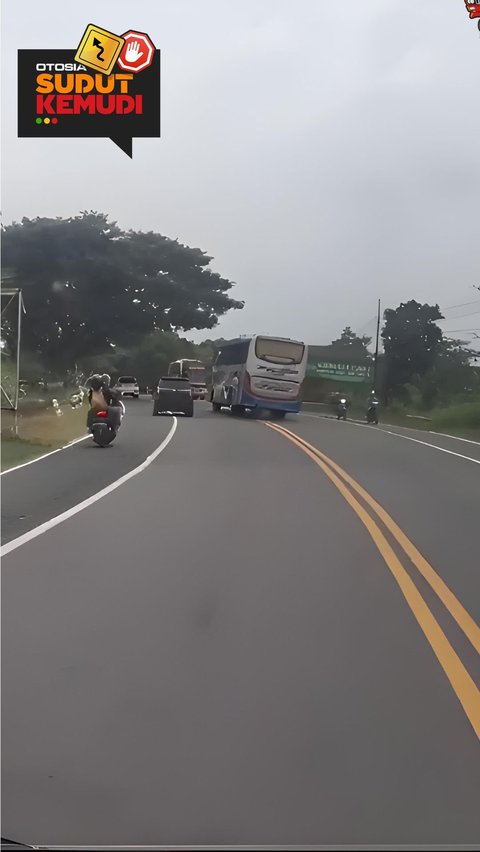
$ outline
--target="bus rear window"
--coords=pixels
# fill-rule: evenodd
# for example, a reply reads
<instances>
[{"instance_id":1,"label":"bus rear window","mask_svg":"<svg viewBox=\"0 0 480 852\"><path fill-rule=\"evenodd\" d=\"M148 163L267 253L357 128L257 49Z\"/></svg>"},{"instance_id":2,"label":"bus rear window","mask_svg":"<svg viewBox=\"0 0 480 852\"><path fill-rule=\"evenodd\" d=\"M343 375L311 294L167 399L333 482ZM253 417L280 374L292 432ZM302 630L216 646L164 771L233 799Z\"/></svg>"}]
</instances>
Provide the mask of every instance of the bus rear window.
<instances>
[{"instance_id":1,"label":"bus rear window","mask_svg":"<svg viewBox=\"0 0 480 852\"><path fill-rule=\"evenodd\" d=\"M274 363L285 364L300 364L304 355L305 347L302 343L258 337L256 341L255 350L256 357L262 360Z\"/></svg>"}]
</instances>

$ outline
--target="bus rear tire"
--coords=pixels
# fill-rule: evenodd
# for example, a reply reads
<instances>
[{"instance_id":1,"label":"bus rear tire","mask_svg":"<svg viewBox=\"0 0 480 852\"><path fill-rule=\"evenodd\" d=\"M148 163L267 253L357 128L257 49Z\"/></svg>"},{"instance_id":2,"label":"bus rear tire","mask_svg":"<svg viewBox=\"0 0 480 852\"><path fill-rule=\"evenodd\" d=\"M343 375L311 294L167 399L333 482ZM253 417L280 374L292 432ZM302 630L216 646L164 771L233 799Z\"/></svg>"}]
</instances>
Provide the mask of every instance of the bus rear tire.
<instances>
[{"instance_id":1,"label":"bus rear tire","mask_svg":"<svg viewBox=\"0 0 480 852\"><path fill-rule=\"evenodd\" d=\"M243 406L237 405L232 405L231 408L231 413L235 416L243 416L245 413L245 409Z\"/></svg>"},{"instance_id":2,"label":"bus rear tire","mask_svg":"<svg viewBox=\"0 0 480 852\"><path fill-rule=\"evenodd\" d=\"M273 420L280 420L284 419L286 415L286 411L271 411L270 413L272 421Z\"/></svg>"},{"instance_id":3,"label":"bus rear tire","mask_svg":"<svg viewBox=\"0 0 480 852\"><path fill-rule=\"evenodd\" d=\"M212 409L213 413L219 413L221 409L221 405L218 403L212 401Z\"/></svg>"}]
</instances>

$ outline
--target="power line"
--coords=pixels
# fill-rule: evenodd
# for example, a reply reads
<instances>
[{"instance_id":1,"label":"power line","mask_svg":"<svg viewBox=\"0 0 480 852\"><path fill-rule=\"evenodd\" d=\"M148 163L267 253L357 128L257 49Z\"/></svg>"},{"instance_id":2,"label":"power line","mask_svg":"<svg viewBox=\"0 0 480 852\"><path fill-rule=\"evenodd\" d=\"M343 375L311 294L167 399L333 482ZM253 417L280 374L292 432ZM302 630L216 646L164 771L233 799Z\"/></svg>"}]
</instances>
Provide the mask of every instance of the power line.
<instances>
[{"instance_id":1,"label":"power line","mask_svg":"<svg viewBox=\"0 0 480 852\"><path fill-rule=\"evenodd\" d=\"M448 310L460 307L468 306L472 304L478 304L478 299L465 303L462 303L450 306L446 306L445 308L442 308L442 310Z\"/></svg>"},{"instance_id":2,"label":"power line","mask_svg":"<svg viewBox=\"0 0 480 852\"><path fill-rule=\"evenodd\" d=\"M377 319L376 315L373 315L357 332L357 334L361 335L366 329L374 323L375 323Z\"/></svg>"},{"instance_id":3,"label":"power line","mask_svg":"<svg viewBox=\"0 0 480 852\"><path fill-rule=\"evenodd\" d=\"M438 322L453 321L457 320L458 319L472 316L478 314L480 314L480 309L478 310L459 315L454 317L448 318L443 318L442 320L438 320Z\"/></svg>"}]
</instances>

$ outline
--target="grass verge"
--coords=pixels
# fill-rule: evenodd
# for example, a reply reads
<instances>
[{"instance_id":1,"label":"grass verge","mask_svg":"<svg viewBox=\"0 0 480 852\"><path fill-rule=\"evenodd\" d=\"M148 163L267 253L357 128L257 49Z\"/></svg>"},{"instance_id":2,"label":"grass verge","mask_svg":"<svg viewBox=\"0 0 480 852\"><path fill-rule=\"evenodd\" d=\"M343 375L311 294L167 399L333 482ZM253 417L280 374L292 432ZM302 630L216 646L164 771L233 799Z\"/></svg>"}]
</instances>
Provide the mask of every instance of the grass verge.
<instances>
[{"instance_id":1,"label":"grass verge","mask_svg":"<svg viewBox=\"0 0 480 852\"><path fill-rule=\"evenodd\" d=\"M44 444L38 444L18 438L6 438L2 437L1 444L1 470L4 471L30 460L45 453L55 448Z\"/></svg>"},{"instance_id":2,"label":"grass verge","mask_svg":"<svg viewBox=\"0 0 480 852\"><path fill-rule=\"evenodd\" d=\"M439 432L480 442L480 405L476 403L467 403L443 409L437 409L420 415L413 412L409 415L405 411L394 408L379 408L380 423L385 426L398 426L428 432ZM334 408L328 406L317 406L304 403L304 410L335 416ZM353 404L350 408L348 414L349 419L365 421L365 409Z\"/></svg>"},{"instance_id":3,"label":"grass verge","mask_svg":"<svg viewBox=\"0 0 480 852\"><path fill-rule=\"evenodd\" d=\"M58 416L52 408L44 409L23 409L19 411L16 419L14 413L9 411L2 413L1 456L1 471L5 470L65 445L70 441L85 434L86 410L84 406L75 410L66 407L62 408L63 416Z\"/></svg>"}]
</instances>

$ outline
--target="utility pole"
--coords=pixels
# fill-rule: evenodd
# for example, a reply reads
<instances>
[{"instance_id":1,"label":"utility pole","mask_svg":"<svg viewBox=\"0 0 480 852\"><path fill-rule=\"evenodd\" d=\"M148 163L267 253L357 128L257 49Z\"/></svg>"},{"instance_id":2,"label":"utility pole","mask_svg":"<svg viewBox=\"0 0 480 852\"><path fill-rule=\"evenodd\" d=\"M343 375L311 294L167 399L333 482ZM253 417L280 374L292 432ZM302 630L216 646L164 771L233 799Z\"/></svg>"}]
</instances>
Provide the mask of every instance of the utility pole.
<instances>
[{"instance_id":1,"label":"utility pole","mask_svg":"<svg viewBox=\"0 0 480 852\"><path fill-rule=\"evenodd\" d=\"M374 360L373 381L373 392L376 392L377 368L378 362L379 340L380 329L381 311L381 301L379 298L378 303L377 321L376 336L376 344Z\"/></svg>"}]
</instances>

